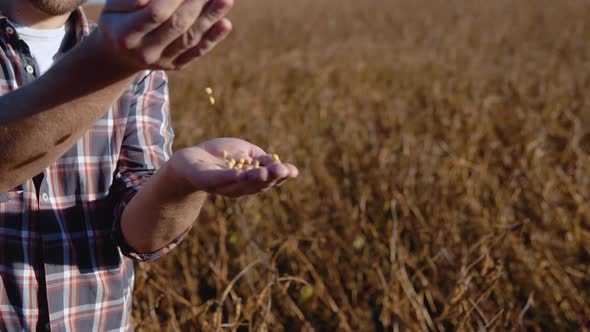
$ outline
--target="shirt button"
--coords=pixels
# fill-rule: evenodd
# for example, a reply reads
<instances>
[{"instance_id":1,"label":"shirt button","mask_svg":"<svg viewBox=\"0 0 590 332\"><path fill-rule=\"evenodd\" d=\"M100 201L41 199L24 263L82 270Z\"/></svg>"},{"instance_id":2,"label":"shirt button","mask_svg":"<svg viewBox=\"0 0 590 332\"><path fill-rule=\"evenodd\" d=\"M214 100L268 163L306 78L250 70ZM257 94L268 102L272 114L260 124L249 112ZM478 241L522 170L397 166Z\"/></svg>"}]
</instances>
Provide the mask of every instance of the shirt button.
<instances>
[{"instance_id":1,"label":"shirt button","mask_svg":"<svg viewBox=\"0 0 590 332\"><path fill-rule=\"evenodd\" d=\"M34 66L28 65L25 68L25 69L29 74L33 74L35 71L33 67Z\"/></svg>"},{"instance_id":2,"label":"shirt button","mask_svg":"<svg viewBox=\"0 0 590 332\"><path fill-rule=\"evenodd\" d=\"M47 193L43 193L41 197L43 202L48 202L49 200L49 195Z\"/></svg>"},{"instance_id":3,"label":"shirt button","mask_svg":"<svg viewBox=\"0 0 590 332\"><path fill-rule=\"evenodd\" d=\"M9 35L13 35L15 31L12 27L6 27L5 31L6 29L6 31Z\"/></svg>"}]
</instances>

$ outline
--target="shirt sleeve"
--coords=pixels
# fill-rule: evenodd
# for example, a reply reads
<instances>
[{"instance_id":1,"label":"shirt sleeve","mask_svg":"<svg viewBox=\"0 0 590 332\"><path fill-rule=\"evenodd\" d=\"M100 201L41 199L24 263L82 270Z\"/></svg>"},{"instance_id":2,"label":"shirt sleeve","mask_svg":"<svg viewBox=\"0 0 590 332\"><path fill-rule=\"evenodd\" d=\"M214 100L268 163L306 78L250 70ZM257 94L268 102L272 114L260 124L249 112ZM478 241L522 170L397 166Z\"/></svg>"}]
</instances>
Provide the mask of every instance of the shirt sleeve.
<instances>
[{"instance_id":1,"label":"shirt sleeve","mask_svg":"<svg viewBox=\"0 0 590 332\"><path fill-rule=\"evenodd\" d=\"M154 260L167 253L179 244L190 230L190 227L178 238L156 252L150 253L137 253L125 240L121 228L121 219L124 209L138 192L143 184L161 167L170 159L172 152L172 144L174 136L170 119L170 108L167 75L162 71L149 71L133 84L133 95L130 101L124 137L121 147L113 184L110 189L110 196L114 206L114 216L112 234L112 238L121 250L122 254L136 261L145 261Z\"/></svg>"}]
</instances>

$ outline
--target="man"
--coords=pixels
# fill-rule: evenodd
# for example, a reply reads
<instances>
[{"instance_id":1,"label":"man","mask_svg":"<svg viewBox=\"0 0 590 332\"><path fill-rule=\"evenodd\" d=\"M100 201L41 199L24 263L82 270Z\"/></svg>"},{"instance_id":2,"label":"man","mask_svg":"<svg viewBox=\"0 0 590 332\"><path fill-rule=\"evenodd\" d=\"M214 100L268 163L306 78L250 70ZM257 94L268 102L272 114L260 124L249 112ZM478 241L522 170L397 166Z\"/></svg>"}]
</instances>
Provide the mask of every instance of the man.
<instances>
[{"instance_id":1,"label":"man","mask_svg":"<svg viewBox=\"0 0 590 332\"><path fill-rule=\"evenodd\" d=\"M91 30L79 6L84 0L0 0L0 331L42 330L74 331L132 330L130 319L133 278L133 260L143 261L157 258L177 245L191 228L208 193L234 197L261 192L297 175L296 167L275 160L258 147L238 139L216 139L171 154L172 132L170 125L167 79L162 69L180 69L209 51L230 33L231 25L224 17L232 6L231 0L111 0L107 2L97 28ZM260 168L230 169L222 156L227 153L230 158L259 161Z\"/></svg>"}]
</instances>

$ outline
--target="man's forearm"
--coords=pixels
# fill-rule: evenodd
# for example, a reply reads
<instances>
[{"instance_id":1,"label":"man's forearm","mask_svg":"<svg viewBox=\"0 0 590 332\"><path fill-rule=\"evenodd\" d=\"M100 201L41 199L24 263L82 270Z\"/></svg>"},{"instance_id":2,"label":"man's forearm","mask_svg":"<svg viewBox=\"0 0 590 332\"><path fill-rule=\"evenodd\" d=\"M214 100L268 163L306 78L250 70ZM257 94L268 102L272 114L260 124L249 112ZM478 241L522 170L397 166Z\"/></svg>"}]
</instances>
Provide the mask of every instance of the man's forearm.
<instances>
[{"instance_id":1,"label":"man's forearm","mask_svg":"<svg viewBox=\"0 0 590 332\"><path fill-rule=\"evenodd\" d=\"M133 73L110 67L101 57L101 52L96 41L97 36L94 32L87 40L70 52L43 76L27 86L0 97L0 177L0 192L4 192L37 174L62 155L101 117L123 92L133 77Z\"/></svg>"},{"instance_id":2,"label":"man's forearm","mask_svg":"<svg viewBox=\"0 0 590 332\"><path fill-rule=\"evenodd\" d=\"M137 252L145 254L155 252L173 241L190 227L196 220L205 201L207 193L200 191L196 191L184 182L175 172L171 166L172 161L169 161L146 183L142 187L139 192L131 201L124 211L121 220L121 229L127 244Z\"/></svg>"},{"instance_id":3,"label":"man's forearm","mask_svg":"<svg viewBox=\"0 0 590 332\"><path fill-rule=\"evenodd\" d=\"M164 69L177 70L185 67L193 60L205 54L226 37L231 29L231 23L223 18L233 5L233 0L198 0L194 1L172 0L126 1L108 0L105 4L96 30L83 42L71 51L48 72L28 86L0 97L0 193L8 190L37 174L66 152L106 111L125 89L136 72L145 69Z\"/></svg>"}]
</instances>

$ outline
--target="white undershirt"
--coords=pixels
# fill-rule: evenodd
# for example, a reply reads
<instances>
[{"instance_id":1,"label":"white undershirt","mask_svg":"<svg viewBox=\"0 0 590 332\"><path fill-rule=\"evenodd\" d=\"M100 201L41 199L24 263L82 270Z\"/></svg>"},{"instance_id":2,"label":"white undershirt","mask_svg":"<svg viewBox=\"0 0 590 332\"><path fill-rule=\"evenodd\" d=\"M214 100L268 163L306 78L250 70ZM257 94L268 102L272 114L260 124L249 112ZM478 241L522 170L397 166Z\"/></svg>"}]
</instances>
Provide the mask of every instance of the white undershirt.
<instances>
[{"instance_id":1,"label":"white undershirt","mask_svg":"<svg viewBox=\"0 0 590 332\"><path fill-rule=\"evenodd\" d=\"M64 39L68 30L68 24L56 29L33 29L10 22L17 32L19 37L28 45L32 55L38 64L41 75L44 73L52 66L61 47Z\"/></svg>"}]
</instances>

